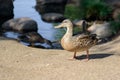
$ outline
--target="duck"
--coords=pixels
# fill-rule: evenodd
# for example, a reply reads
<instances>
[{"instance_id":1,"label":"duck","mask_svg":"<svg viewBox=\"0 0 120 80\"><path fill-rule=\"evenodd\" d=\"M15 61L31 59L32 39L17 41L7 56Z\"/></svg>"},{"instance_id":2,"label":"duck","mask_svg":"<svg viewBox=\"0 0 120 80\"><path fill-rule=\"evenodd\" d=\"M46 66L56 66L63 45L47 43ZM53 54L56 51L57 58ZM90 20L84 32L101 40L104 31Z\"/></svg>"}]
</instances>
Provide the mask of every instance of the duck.
<instances>
[{"instance_id":1,"label":"duck","mask_svg":"<svg viewBox=\"0 0 120 80\"><path fill-rule=\"evenodd\" d=\"M46 43L52 47L52 42L51 41L44 38L38 33L36 32L29 32L21 36L19 36L20 41L27 42L31 45L30 46L34 47L35 45L35 43L39 43L43 44Z\"/></svg>"},{"instance_id":2,"label":"duck","mask_svg":"<svg viewBox=\"0 0 120 80\"><path fill-rule=\"evenodd\" d=\"M73 59L77 59L76 53L79 52L86 51L87 55L86 54L86 59L89 60L89 50L92 46L96 45L96 44L98 40L96 37L96 34L89 34L91 35L82 33L81 34L73 35L73 25L71 20L70 19L66 19L62 21L62 23L56 26L55 27L55 28L59 28L66 27L67 28L66 32L62 38L61 40L61 44L64 50L71 51L69 52L74 52L74 54L72 58Z\"/></svg>"}]
</instances>

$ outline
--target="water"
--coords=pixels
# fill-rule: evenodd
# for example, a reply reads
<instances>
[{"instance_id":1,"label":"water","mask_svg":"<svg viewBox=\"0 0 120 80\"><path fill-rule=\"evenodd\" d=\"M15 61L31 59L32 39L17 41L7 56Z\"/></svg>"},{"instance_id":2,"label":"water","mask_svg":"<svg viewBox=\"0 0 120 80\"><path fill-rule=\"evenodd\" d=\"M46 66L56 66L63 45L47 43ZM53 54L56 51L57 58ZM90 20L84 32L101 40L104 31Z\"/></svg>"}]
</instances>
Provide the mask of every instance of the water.
<instances>
[{"instance_id":1,"label":"water","mask_svg":"<svg viewBox=\"0 0 120 80\"><path fill-rule=\"evenodd\" d=\"M44 22L41 20L41 16L39 14L35 9L34 7L36 4L36 0L15 0L14 3L14 18L27 17L29 17L37 22L38 26L38 33L39 33L45 38L52 41L56 40L55 37L56 30L53 26L52 24Z\"/></svg>"},{"instance_id":2,"label":"water","mask_svg":"<svg viewBox=\"0 0 120 80\"><path fill-rule=\"evenodd\" d=\"M38 33L43 37L46 39L50 40L50 41L55 43L51 44L54 46L52 48L57 49L61 49L61 46L59 42L54 42L60 39L61 37L60 38L61 34L61 30L57 29L54 28L52 23L49 23L42 21L41 16L35 9L36 1L34 0L15 0L14 3L14 18L28 17L36 21L38 25ZM7 32L6 31L5 36L11 38L18 39L18 36L20 36L20 34L13 32ZM51 46L47 44L43 44L37 43L36 42L35 47L39 47L38 48L41 46L45 47L46 48L50 48L52 47ZM21 41L20 43L21 43L28 46L29 44L30 43L26 43Z\"/></svg>"}]
</instances>

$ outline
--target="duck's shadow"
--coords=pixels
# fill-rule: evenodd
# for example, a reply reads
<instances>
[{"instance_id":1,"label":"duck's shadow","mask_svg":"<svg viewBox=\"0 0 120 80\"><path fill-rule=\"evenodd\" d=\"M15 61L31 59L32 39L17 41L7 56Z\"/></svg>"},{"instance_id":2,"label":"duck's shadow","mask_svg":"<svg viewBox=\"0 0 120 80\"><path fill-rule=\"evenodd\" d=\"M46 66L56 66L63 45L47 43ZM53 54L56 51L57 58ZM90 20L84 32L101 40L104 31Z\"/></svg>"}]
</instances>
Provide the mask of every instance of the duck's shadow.
<instances>
[{"instance_id":1,"label":"duck's shadow","mask_svg":"<svg viewBox=\"0 0 120 80\"><path fill-rule=\"evenodd\" d=\"M97 54L91 54L89 55L89 59L99 59L108 57L113 55L113 54L101 53ZM86 55L81 55L83 56L77 56L76 59L79 60L86 59Z\"/></svg>"}]
</instances>

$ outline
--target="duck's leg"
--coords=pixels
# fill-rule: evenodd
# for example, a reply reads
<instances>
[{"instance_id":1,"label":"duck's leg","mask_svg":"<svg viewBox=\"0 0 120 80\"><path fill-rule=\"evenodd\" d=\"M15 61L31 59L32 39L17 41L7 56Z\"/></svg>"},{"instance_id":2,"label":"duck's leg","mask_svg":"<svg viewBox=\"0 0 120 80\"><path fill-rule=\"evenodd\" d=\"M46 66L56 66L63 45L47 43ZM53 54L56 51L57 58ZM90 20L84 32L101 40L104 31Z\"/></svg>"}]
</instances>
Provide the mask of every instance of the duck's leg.
<instances>
[{"instance_id":1,"label":"duck's leg","mask_svg":"<svg viewBox=\"0 0 120 80\"><path fill-rule=\"evenodd\" d=\"M86 54L86 59L89 60L89 50L86 50L87 56Z\"/></svg>"},{"instance_id":2,"label":"duck's leg","mask_svg":"<svg viewBox=\"0 0 120 80\"><path fill-rule=\"evenodd\" d=\"M75 50L73 57L71 58L68 59L70 60L75 60L76 58L76 52Z\"/></svg>"},{"instance_id":3,"label":"duck's leg","mask_svg":"<svg viewBox=\"0 0 120 80\"><path fill-rule=\"evenodd\" d=\"M74 53L73 59L76 59L76 50Z\"/></svg>"}]
</instances>

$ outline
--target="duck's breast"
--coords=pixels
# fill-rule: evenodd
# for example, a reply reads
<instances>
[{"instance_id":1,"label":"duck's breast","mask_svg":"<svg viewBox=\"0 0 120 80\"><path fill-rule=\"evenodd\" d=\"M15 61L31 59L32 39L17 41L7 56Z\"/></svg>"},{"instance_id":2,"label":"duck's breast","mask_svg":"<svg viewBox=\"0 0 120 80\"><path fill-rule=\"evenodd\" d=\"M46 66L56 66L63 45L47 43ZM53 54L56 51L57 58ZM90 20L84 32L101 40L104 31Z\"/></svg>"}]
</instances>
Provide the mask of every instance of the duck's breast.
<instances>
[{"instance_id":1,"label":"duck's breast","mask_svg":"<svg viewBox=\"0 0 120 80\"><path fill-rule=\"evenodd\" d=\"M64 37L61 41L61 44L62 46L65 50L74 52L75 50L75 45L74 45L72 40L65 38Z\"/></svg>"}]
</instances>

